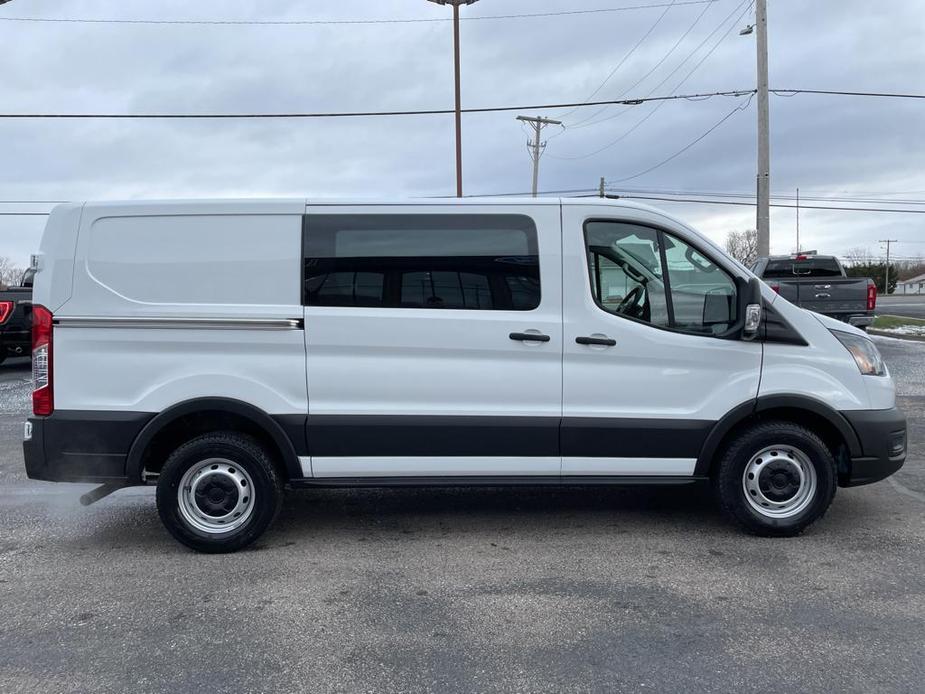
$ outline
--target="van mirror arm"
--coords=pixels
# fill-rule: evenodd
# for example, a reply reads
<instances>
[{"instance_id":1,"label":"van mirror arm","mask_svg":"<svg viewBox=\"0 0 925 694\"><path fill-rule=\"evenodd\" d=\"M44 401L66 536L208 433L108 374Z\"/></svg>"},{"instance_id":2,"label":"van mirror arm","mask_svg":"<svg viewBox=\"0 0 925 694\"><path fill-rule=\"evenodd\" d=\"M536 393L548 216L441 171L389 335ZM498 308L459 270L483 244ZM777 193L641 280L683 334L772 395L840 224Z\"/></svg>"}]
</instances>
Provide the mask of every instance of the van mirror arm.
<instances>
[{"instance_id":1,"label":"van mirror arm","mask_svg":"<svg viewBox=\"0 0 925 694\"><path fill-rule=\"evenodd\" d=\"M742 330L741 339L748 341L753 340L758 335L762 319L761 281L757 277L752 277L746 282L743 299L739 302L742 309L740 316L742 323Z\"/></svg>"},{"instance_id":2,"label":"van mirror arm","mask_svg":"<svg viewBox=\"0 0 925 694\"><path fill-rule=\"evenodd\" d=\"M756 338L760 329L762 317L761 281L755 277L748 279L741 277L735 277L737 304L736 320L729 330L720 336L726 339L734 339L750 341Z\"/></svg>"}]
</instances>

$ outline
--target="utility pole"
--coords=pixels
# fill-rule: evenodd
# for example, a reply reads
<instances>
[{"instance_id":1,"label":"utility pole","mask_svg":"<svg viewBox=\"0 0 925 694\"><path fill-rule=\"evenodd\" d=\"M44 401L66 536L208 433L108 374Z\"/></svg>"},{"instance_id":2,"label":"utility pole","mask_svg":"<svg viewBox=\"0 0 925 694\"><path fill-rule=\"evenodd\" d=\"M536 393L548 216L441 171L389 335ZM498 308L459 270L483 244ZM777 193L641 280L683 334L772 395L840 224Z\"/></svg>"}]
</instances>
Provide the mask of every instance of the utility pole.
<instances>
[{"instance_id":1,"label":"utility pole","mask_svg":"<svg viewBox=\"0 0 925 694\"><path fill-rule=\"evenodd\" d=\"M455 88L456 167L457 197L463 197L462 166L461 102L460 38L459 11L460 5L472 5L478 0L428 0L440 5L450 4L453 8Z\"/></svg>"},{"instance_id":2,"label":"utility pole","mask_svg":"<svg viewBox=\"0 0 925 694\"><path fill-rule=\"evenodd\" d=\"M770 172L768 65L767 15L767 0L756 0L757 89L758 132L757 181L757 220L758 254L762 256L770 256Z\"/></svg>"},{"instance_id":3,"label":"utility pole","mask_svg":"<svg viewBox=\"0 0 925 694\"><path fill-rule=\"evenodd\" d=\"M886 244L886 258L885 279L884 294L889 296L889 283L890 261L890 251L892 243L897 243L898 241L894 239L892 240L889 239L885 240L880 240L877 242Z\"/></svg>"},{"instance_id":4,"label":"utility pole","mask_svg":"<svg viewBox=\"0 0 925 694\"><path fill-rule=\"evenodd\" d=\"M602 198L606 197L605 196L605 177L601 177L600 179L599 188L599 196Z\"/></svg>"},{"instance_id":5,"label":"utility pole","mask_svg":"<svg viewBox=\"0 0 925 694\"><path fill-rule=\"evenodd\" d=\"M797 186L796 191L796 243L797 241L796 250L799 255L800 249L800 235L799 218L800 208L799 189Z\"/></svg>"},{"instance_id":6,"label":"utility pole","mask_svg":"<svg viewBox=\"0 0 925 694\"><path fill-rule=\"evenodd\" d=\"M548 125L562 125L561 121L540 117L517 116L517 120L530 124L534 130L534 136L533 140L527 143L533 162L533 169L532 192L533 197L537 196L538 189L539 163L541 155L546 146L545 142L541 141L541 130Z\"/></svg>"}]
</instances>

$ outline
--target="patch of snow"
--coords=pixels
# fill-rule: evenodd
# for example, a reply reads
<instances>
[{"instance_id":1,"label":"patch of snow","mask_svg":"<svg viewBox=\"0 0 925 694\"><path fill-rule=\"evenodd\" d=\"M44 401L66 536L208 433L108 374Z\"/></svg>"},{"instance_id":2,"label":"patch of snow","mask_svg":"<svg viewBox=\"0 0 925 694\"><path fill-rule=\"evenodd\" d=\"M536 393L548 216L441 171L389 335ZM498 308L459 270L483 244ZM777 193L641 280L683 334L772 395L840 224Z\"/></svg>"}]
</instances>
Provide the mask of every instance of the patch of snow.
<instances>
[{"instance_id":1,"label":"patch of snow","mask_svg":"<svg viewBox=\"0 0 925 694\"><path fill-rule=\"evenodd\" d=\"M895 327L893 328L874 328L881 332L896 335L921 337L925 337L925 325L913 325L909 324Z\"/></svg>"}]
</instances>

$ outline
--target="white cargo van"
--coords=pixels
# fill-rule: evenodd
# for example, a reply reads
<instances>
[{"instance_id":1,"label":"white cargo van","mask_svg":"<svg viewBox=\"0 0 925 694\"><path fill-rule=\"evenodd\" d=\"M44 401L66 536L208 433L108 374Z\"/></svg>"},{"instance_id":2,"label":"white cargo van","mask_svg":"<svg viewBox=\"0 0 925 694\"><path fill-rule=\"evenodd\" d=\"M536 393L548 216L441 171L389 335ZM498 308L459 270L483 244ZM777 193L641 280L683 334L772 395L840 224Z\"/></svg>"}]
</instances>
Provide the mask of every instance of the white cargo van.
<instances>
[{"instance_id":1,"label":"white cargo van","mask_svg":"<svg viewBox=\"0 0 925 694\"><path fill-rule=\"evenodd\" d=\"M102 484L86 503L122 486L157 483L157 507L167 528L179 541L204 552L232 551L253 542L276 518L285 486L576 485L712 482L724 511L754 533L794 535L825 513L837 487L880 481L905 461L905 419L895 407L894 384L873 343L858 329L790 305L695 230L661 212L641 205L584 199L473 200L394 203L253 201L94 203L61 205L52 212L34 265L34 416L26 423L25 462L30 478Z\"/></svg>"}]
</instances>

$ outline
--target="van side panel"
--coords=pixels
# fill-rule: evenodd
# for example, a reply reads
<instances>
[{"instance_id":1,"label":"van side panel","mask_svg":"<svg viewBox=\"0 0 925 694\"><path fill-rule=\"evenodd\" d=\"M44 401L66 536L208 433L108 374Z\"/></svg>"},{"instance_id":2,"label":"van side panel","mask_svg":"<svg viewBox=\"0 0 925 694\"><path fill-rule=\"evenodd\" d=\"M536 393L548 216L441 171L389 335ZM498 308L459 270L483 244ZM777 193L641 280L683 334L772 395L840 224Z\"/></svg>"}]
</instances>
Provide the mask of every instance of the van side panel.
<instances>
[{"instance_id":1,"label":"van side panel","mask_svg":"<svg viewBox=\"0 0 925 694\"><path fill-rule=\"evenodd\" d=\"M157 413L177 403L204 396L229 398L247 402L271 415L307 413L305 359L300 296L301 216L304 204L236 204L219 205L164 204L86 207L74 262L74 299L55 315L55 378L56 410Z\"/></svg>"},{"instance_id":2,"label":"van side panel","mask_svg":"<svg viewBox=\"0 0 925 694\"><path fill-rule=\"evenodd\" d=\"M854 361L813 313L793 305L781 297L772 295L773 308L803 337L807 345L798 345L770 342L766 344L759 397L763 398L780 395L809 397L823 402L836 411L886 409L895 406L894 387L891 378L879 378L885 398L872 403L865 382L872 379L861 375ZM844 330L854 330L846 325Z\"/></svg>"}]
</instances>

